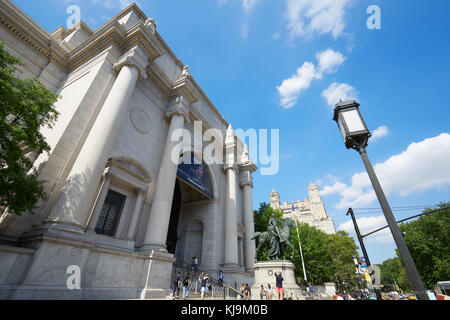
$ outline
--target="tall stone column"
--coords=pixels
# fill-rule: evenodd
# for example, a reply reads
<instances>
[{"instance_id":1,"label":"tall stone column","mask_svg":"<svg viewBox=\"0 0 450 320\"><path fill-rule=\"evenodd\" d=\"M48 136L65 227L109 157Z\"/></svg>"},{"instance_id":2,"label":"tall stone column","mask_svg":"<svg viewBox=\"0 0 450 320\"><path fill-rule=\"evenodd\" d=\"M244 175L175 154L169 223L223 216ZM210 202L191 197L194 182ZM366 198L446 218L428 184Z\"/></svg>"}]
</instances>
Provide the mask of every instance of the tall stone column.
<instances>
[{"instance_id":1,"label":"tall stone column","mask_svg":"<svg viewBox=\"0 0 450 320\"><path fill-rule=\"evenodd\" d=\"M52 228L75 232L82 232L86 225L97 188L112 148L117 136L122 120L125 116L129 102L139 76L146 78L145 67L147 63L147 58L143 50L138 47L134 47L125 54L114 67L119 73L101 110L72 168L47 221L46 225Z\"/></svg>"},{"instance_id":2,"label":"tall stone column","mask_svg":"<svg viewBox=\"0 0 450 320\"><path fill-rule=\"evenodd\" d=\"M229 125L226 136L225 143L225 158L226 156L224 168L226 174L227 192L225 218L225 246L224 269L237 268L238 266L238 250L237 227L237 192L236 188L237 184L236 144L236 138L231 125Z\"/></svg>"},{"instance_id":3,"label":"tall stone column","mask_svg":"<svg viewBox=\"0 0 450 320\"><path fill-rule=\"evenodd\" d=\"M254 217L252 201L252 191L253 185L252 174L257 168L250 160L248 156L248 149L245 144L244 152L241 158L241 164L239 165L240 173L240 185L243 189L244 217L244 223L245 233L244 237L245 267L247 272L253 272L255 259L254 257L256 252L255 241L251 239L254 233Z\"/></svg>"},{"instance_id":4,"label":"tall stone column","mask_svg":"<svg viewBox=\"0 0 450 320\"><path fill-rule=\"evenodd\" d=\"M158 176L155 187L155 191L142 250L149 251L154 249L166 251L166 241L170 218L172 202L176 179L178 164L172 158L172 154L180 154L182 146L178 140L173 141L172 136L175 131L184 128L184 124L188 118L190 103L184 96L180 96L170 101L167 116L170 121L170 124L166 140Z\"/></svg>"}]
</instances>

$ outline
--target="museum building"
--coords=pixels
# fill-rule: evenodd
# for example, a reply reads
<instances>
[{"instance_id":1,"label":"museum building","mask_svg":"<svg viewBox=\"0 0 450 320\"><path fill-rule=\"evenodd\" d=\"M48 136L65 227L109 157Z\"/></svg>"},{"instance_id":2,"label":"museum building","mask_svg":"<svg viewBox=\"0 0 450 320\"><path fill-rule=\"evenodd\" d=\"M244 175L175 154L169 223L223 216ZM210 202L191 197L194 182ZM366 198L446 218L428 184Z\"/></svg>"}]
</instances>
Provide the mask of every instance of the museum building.
<instances>
[{"instance_id":1,"label":"museum building","mask_svg":"<svg viewBox=\"0 0 450 320\"><path fill-rule=\"evenodd\" d=\"M188 265L195 255L199 260L199 268L216 278L218 270L223 270L225 282L232 286L242 283L253 284L255 244L251 238L254 232L252 200L252 174L257 168L248 157L247 149L235 135L231 125L226 121L193 78L188 67L179 60L158 33L154 19L150 19L133 3L95 31L81 21L69 29L60 27L50 34L9 0L0 0L0 39L5 42L5 49L22 60L26 65L16 67L19 79L36 78L60 98L54 106L60 114L53 128L41 129L51 149L50 153L29 154L45 185L47 199L39 201L34 212L11 216L7 209L0 213L0 299L134 299L165 298L171 291L171 278L177 265ZM193 146L194 142L204 147L209 141L172 141L173 133L184 128L195 138L194 131L218 130L225 138L213 140L216 150L223 151L224 162L207 161L208 154ZM69 289L67 284L72 266L80 268L81 289ZM179 152L181 164L170 160L173 152Z\"/></svg>"}]
</instances>

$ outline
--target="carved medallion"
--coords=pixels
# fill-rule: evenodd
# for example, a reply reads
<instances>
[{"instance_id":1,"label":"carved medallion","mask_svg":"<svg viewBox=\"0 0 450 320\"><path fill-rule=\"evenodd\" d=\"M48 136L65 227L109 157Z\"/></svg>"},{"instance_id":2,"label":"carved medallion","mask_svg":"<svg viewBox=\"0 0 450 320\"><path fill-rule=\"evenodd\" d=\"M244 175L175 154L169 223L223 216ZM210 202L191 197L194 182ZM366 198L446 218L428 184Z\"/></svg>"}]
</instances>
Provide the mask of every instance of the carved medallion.
<instances>
[{"instance_id":1,"label":"carved medallion","mask_svg":"<svg viewBox=\"0 0 450 320\"><path fill-rule=\"evenodd\" d=\"M150 130L150 118L148 114L143 110L141 109L135 108L131 110L130 115L131 122L136 130L141 133L145 134L149 132Z\"/></svg>"}]
</instances>

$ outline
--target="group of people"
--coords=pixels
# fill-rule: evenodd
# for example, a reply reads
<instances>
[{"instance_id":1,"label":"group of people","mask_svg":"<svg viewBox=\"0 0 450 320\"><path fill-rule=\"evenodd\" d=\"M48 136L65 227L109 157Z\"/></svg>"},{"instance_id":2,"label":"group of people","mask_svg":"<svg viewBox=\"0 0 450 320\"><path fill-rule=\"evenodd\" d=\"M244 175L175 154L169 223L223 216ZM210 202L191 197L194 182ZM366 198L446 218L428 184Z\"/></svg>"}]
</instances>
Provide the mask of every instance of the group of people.
<instances>
[{"instance_id":1,"label":"group of people","mask_svg":"<svg viewBox=\"0 0 450 320\"><path fill-rule=\"evenodd\" d=\"M272 300L273 294L272 289L270 285L271 284L267 284L267 286L265 289L263 285L260 286L260 290L259 295L261 300L263 300L265 298L267 300Z\"/></svg>"},{"instance_id":2,"label":"group of people","mask_svg":"<svg viewBox=\"0 0 450 320\"><path fill-rule=\"evenodd\" d=\"M173 299L179 299L180 291L182 291L182 299L184 300L189 297L189 294L191 282L191 276L189 272L183 277L181 273L182 272L178 272L174 284L173 289L173 293L172 295ZM204 300L204 298L208 293L211 289L211 280L208 274L202 271L198 278L199 285L197 291L201 296L201 300Z\"/></svg>"},{"instance_id":3,"label":"group of people","mask_svg":"<svg viewBox=\"0 0 450 320\"><path fill-rule=\"evenodd\" d=\"M182 292L182 300L189 298L189 293L191 284L194 280L198 271L199 261L196 256L192 257L191 269L192 275L189 271L183 276L179 271L173 284L173 288L172 299L179 299L180 291ZM204 300L205 296L212 290L212 280L209 275L202 271L199 275L197 279L198 283L197 289L197 293L200 293L201 300ZM223 285L224 279L222 270L219 270L219 277L218 281L219 285Z\"/></svg>"},{"instance_id":4,"label":"group of people","mask_svg":"<svg viewBox=\"0 0 450 320\"><path fill-rule=\"evenodd\" d=\"M275 293L278 298L278 300L285 300L284 294L283 283L284 279L280 271L277 271L274 273L275 277L275 281L276 285L275 288ZM270 284L269 283L265 289L263 285L260 286L260 290L259 295L261 300L265 299L268 300L272 300L274 295Z\"/></svg>"},{"instance_id":5,"label":"group of people","mask_svg":"<svg viewBox=\"0 0 450 320\"><path fill-rule=\"evenodd\" d=\"M337 294L337 300L377 300L377 295L376 297L375 293L371 292L366 289L368 291L358 290L350 292L345 292Z\"/></svg>"},{"instance_id":6,"label":"group of people","mask_svg":"<svg viewBox=\"0 0 450 320\"><path fill-rule=\"evenodd\" d=\"M184 276L178 271L174 282L172 298L174 299L179 299L180 291L182 292L182 299L184 300L188 298L192 279L196 276L196 272L198 269L198 259L193 256L192 261L193 277L188 271ZM197 280L198 280L197 293L200 293L200 299L203 300L212 289L212 279L202 270ZM284 300L283 278L280 270L274 273L276 286L275 289L275 293L279 300ZM251 300L251 290L248 283L242 283L239 293L240 300ZM260 299L272 300L274 295L270 284L269 283L265 289L262 284L260 288ZM219 270L219 277L218 281L219 285L224 285L224 279L222 270Z\"/></svg>"},{"instance_id":7,"label":"group of people","mask_svg":"<svg viewBox=\"0 0 450 320\"><path fill-rule=\"evenodd\" d=\"M185 300L189 295L190 286L191 282L191 277L189 272L183 277L179 271L177 274L176 281L174 282L173 293L172 297L175 299L179 299L180 290L182 290L182 299ZM177 296L175 298L175 296L176 291L177 292Z\"/></svg>"},{"instance_id":8,"label":"group of people","mask_svg":"<svg viewBox=\"0 0 450 320\"><path fill-rule=\"evenodd\" d=\"M242 283L242 284L239 291L240 291L240 296L239 294L240 300L251 300L251 290L248 284L249 283Z\"/></svg>"}]
</instances>

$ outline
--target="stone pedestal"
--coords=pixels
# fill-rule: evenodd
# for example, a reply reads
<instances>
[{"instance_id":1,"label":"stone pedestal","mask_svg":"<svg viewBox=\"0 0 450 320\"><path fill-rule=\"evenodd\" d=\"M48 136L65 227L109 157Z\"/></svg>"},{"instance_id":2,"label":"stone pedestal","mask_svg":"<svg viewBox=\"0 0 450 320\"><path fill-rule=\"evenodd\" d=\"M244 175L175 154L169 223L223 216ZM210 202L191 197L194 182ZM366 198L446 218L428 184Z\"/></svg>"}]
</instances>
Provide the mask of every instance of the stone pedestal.
<instances>
[{"instance_id":1,"label":"stone pedestal","mask_svg":"<svg viewBox=\"0 0 450 320\"><path fill-rule=\"evenodd\" d=\"M140 299L164 299L171 294L171 282L172 267L175 260L173 255L163 251L153 250L152 249L149 259L148 265L146 265L147 271L146 280L146 284L145 288L141 292Z\"/></svg>"},{"instance_id":2,"label":"stone pedestal","mask_svg":"<svg viewBox=\"0 0 450 320\"><path fill-rule=\"evenodd\" d=\"M304 299L301 288L296 284L294 272L294 265L291 261L282 260L278 261L265 261L254 263L255 282L251 289L253 300L260 300L259 294L261 285L267 288L267 284L270 284L273 294L273 300L279 299L278 298L275 290L276 286L275 272L280 270L283 278L284 297L288 298L291 297L295 300Z\"/></svg>"}]
</instances>

